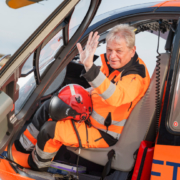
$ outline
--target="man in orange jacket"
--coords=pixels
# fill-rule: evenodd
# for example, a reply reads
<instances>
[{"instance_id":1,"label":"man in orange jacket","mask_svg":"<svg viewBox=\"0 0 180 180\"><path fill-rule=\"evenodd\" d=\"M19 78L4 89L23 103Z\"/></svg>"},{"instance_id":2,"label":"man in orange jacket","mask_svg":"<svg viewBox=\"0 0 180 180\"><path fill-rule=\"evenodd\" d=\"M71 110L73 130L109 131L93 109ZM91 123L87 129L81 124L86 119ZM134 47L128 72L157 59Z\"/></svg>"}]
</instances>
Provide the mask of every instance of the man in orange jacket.
<instances>
[{"instance_id":1,"label":"man in orange jacket","mask_svg":"<svg viewBox=\"0 0 180 180\"><path fill-rule=\"evenodd\" d=\"M91 96L93 105L93 111L90 119L92 126L90 127L83 122L81 124L75 123L77 129L81 140L82 146L85 148L105 148L115 144L118 140L122 132L125 123L132 109L143 96L148 88L150 81L149 73L143 61L138 56L136 52L135 41L135 36L134 29L127 25L118 25L109 32L106 38L107 45L106 50L106 54L101 55L102 65L101 70L93 63L93 59L98 43L99 36L97 32L91 32L88 39L87 44L84 51L78 42L77 46L80 56L80 62L84 65L85 71L83 75L89 83L93 89L91 92ZM16 153L13 154L14 159L23 166L38 170L46 170L59 149L62 145L78 147L79 143L74 129L70 120L60 121L46 121L50 118L48 113L49 105L49 101L46 101L38 110L34 116L32 122L20 137L14 144L17 151L28 153L23 162L18 158Z\"/></svg>"}]
</instances>

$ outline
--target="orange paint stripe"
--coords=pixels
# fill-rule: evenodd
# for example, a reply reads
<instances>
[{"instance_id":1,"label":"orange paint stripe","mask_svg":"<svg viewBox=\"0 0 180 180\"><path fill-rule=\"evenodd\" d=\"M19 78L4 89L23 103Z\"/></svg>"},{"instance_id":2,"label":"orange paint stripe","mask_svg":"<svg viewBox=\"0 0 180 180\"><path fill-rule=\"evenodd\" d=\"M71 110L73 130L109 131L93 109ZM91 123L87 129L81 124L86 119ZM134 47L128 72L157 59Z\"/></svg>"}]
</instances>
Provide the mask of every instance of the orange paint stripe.
<instances>
[{"instance_id":1,"label":"orange paint stripe","mask_svg":"<svg viewBox=\"0 0 180 180\"><path fill-rule=\"evenodd\" d=\"M161 7L180 7L180 2L168 2Z\"/></svg>"},{"instance_id":2,"label":"orange paint stripe","mask_svg":"<svg viewBox=\"0 0 180 180\"><path fill-rule=\"evenodd\" d=\"M16 173L13 169L9 162L7 160L1 159L0 164L0 179L5 180L34 180L34 179L27 177L24 176Z\"/></svg>"},{"instance_id":3,"label":"orange paint stripe","mask_svg":"<svg viewBox=\"0 0 180 180\"><path fill-rule=\"evenodd\" d=\"M170 180L174 179L179 180L180 178L180 176L179 167L176 173L177 177L176 178L172 178L175 177L174 172L175 172L173 166L168 165L168 163L175 163L179 164L180 162L180 147L178 146L160 145L155 145L155 147L153 159L162 162L161 164L157 163L153 163L152 166L152 171L160 173L160 176L155 176L151 175L151 180Z\"/></svg>"},{"instance_id":4,"label":"orange paint stripe","mask_svg":"<svg viewBox=\"0 0 180 180\"><path fill-rule=\"evenodd\" d=\"M164 2L156 4L157 5L151 6L154 7L160 7L166 3L168 1L164 1Z\"/></svg>"},{"instance_id":5,"label":"orange paint stripe","mask_svg":"<svg viewBox=\"0 0 180 180\"><path fill-rule=\"evenodd\" d=\"M8 146L7 145L4 151L7 151L8 150Z\"/></svg>"},{"instance_id":6,"label":"orange paint stripe","mask_svg":"<svg viewBox=\"0 0 180 180\"><path fill-rule=\"evenodd\" d=\"M11 112L13 112L15 107L13 103L13 109L12 107Z\"/></svg>"},{"instance_id":7,"label":"orange paint stripe","mask_svg":"<svg viewBox=\"0 0 180 180\"><path fill-rule=\"evenodd\" d=\"M32 136L28 130L27 128L24 133L25 136L35 145L37 143L37 139L36 139Z\"/></svg>"},{"instance_id":8,"label":"orange paint stripe","mask_svg":"<svg viewBox=\"0 0 180 180\"><path fill-rule=\"evenodd\" d=\"M4 64L5 65L1 66L0 70L6 65Z\"/></svg>"},{"instance_id":9,"label":"orange paint stripe","mask_svg":"<svg viewBox=\"0 0 180 180\"><path fill-rule=\"evenodd\" d=\"M151 7L180 7L180 0L176 0L178 1L174 0L172 1L165 1L161 3L157 4Z\"/></svg>"}]
</instances>

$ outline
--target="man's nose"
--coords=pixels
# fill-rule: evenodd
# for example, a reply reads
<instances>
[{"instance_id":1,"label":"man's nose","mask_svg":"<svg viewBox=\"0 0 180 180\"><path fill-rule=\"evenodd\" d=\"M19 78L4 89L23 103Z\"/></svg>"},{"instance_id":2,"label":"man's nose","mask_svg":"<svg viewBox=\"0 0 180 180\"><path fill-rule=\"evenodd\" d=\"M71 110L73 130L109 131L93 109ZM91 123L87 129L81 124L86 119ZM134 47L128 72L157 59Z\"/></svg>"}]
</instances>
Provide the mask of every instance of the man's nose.
<instances>
[{"instance_id":1,"label":"man's nose","mask_svg":"<svg viewBox=\"0 0 180 180\"><path fill-rule=\"evenodd\" d=\"M116 57L116 55L115 51L111 51L110 57L111 59Z\"/></svg>"}]
</instances>

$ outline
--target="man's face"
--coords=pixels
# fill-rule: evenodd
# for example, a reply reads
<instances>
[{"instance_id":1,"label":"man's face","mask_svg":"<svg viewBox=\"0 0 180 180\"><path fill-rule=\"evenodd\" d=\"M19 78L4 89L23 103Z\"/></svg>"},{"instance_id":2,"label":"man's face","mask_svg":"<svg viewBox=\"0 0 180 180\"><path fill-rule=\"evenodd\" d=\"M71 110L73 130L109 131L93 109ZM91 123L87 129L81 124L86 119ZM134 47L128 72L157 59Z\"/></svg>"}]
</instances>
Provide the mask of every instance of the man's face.
<instances>
[{"instance_id":1,"label":"man's face","mask_svg":"<svg viewBox=\"0 0 180 180\"><path fill-rule=\"evenodd\" d=\"M114 69L118 69L122 67L128 63L134 55L135 53L136 48L135 46L131 49L128 47L127 46L125 38L121 37L119 41L117 43L116 40L109 41L107 42L106 51L107 58L109 62L111 67Z\"/></svg>"}]
</instances>

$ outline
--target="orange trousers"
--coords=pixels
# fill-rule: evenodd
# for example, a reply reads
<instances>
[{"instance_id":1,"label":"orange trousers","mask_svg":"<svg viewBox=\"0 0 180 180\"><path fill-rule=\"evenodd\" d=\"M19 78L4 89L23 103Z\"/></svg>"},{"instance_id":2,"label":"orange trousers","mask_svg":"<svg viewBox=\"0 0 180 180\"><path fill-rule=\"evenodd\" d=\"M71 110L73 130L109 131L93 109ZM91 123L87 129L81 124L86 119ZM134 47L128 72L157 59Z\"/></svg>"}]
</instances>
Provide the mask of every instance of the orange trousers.
<instances>
[{"instance_id":1,"label":"orange trousers","mask_svg":"<svg viewBox=\"0 0 180 180\"><path fill-rule=\"evenodd\" d=\"M20 159L19 161L16 160L19 164L23 166L28 168L29 167L36 170L44 170L50 166L51 162L58 151L62 145L74 147L79 147L79 142L74 128L71 120L64 120L56 122L54 121L49 121L44 124L41 129L37 137L37 141L30 133L27 133L27 128L24 134L34 145L35 146L33 150L30 155L24 154L24 158L25 158L22 163ZM103 148L110 147L102 137L100 133L96 128L92 127L88 127L85 123L85 122L80 123L75 122L75 125L80 137L83 149L84 148ZM13 156L19 156L18 154L16 155ZM18 157L13 158L18 159ZM28 163L23 163L26 161Z\"/></svg>"}]
</instances>

